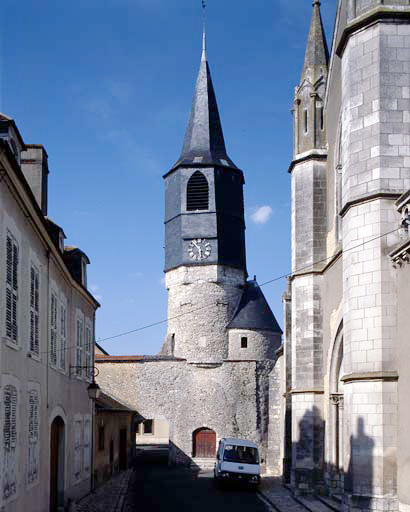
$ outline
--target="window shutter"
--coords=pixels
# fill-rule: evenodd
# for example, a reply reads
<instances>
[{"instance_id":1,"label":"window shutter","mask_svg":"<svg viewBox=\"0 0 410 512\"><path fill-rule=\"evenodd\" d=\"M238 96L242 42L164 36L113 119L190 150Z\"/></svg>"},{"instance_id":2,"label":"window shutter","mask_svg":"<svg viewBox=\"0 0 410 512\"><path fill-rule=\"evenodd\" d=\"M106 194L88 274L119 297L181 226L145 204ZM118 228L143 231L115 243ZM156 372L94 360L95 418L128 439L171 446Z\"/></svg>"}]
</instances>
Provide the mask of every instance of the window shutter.
<instances>
[{"instance_id":1,"label":"window shutter","mask_svg":"<svg viewBox=\"0 0 410 512\"><path fill-rule=\"evenodd\" d=\"M17 436L17 398L18 396L16 387L12 385L6 385L3 392L3 405L4 409L3 428L3 446L2 463L3 475L2 490L3 498L7 499L16 494L17 490L16 454Z\"/></svg>"},{"instance_id":2,"label":"window shutter","mask_svg":"<svg viewBox=\"0 0 410 512\"><path fill-rule=\"evenodd\" d=\"M56 366L57 362L57 300L56 296L53 292L51 295L51 308L50 315L51 316L50 323L50 345L51 343L50 350L50 360L52 365Z\"/></svg>"},{"instance_id":3,"label":"window shutter","mask_svg":"<svg viewBox=\"0 0 410 512\"><path fill-rule=\"evenodd\" d=\"M7 238L7 276L6 281L7 279L7 284L12 285L12 281L13 255L12 239L8 234Z\"/></svg>"},{"instance_id":4,"label":"window shutter","mask_svg":"<svg viewBox=\"0 0 410 512\"><path fill-rule=\"evenodd\" d=\"M17 312L18 308L18 260L19 262L18 253L18 247L10 234L8 232L6 243L6 319L5 317L6 325L6 336L16 343L18 339Z\"/></svg>"},{"instance_id":5,"label":"window shutter","mask_svg":"<svg viewBox=\"0 0 410 512\"><path fill-rule=\"evenodd\" d=\"M34 389L28 392L29 406L28 440L29 444L28 459L28 484L33 483L38 479L39 467L39 395L37 390Z\"/></svg>"},{"instance_id":6,"label":"window shutter","mask_svg":"<svg viewBox=\"0 0 410 512\"><path fill-rule=\"evenodd\" d=\"M13 289L18 292L18 248L16 244L14 242L13 247Z\"/></svg>"}]
</instances>

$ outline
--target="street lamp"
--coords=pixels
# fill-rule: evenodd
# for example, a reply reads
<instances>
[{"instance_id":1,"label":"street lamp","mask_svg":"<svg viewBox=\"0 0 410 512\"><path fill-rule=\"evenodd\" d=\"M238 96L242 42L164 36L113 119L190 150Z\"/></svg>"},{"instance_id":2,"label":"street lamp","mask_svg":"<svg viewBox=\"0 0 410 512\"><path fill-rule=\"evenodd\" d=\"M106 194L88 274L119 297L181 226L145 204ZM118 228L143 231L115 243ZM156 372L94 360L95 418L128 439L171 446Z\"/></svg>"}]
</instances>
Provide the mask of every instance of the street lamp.
<instances>
[{"instance_id":1,"label":"street lamp","mask_svg":"<svg viewBox=\"0 0 410 512\"><path fill-rule=\"evenodd\" d=\"M98 399L100 395L101 390L97 383L95 381L93 375L93 379L92 381L89 385L87 389L88 394L89 398L90 399L94 401Z\"/></svg>"}]
</instances>

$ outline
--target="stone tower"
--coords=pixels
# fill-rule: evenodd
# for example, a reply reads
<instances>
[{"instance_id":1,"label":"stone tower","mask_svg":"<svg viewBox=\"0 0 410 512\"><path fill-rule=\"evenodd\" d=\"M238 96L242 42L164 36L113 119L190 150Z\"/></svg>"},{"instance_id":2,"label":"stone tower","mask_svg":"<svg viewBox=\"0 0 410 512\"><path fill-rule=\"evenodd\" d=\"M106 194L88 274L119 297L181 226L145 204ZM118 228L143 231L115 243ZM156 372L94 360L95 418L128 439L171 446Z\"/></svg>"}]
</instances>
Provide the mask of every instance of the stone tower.
<instances>
[{"instance_id":1,"label":"stone tower","mask_svg":"<svg viewBox=\"0 0 410 512\"><path fill-rule=\"evenodd\" d=\"M320 466L322 459L323 442L320 421L322 414L322 336L320 292L322 262L326 254L326 161L327 157L324 109L324 99L328 70L328 51L321 18L319 1L315 0L300 85L295 89L294 112L294 155L290 168L292 183L292 268L293 275L291 290L292 318L291 337L287 339L286 351L292 362L292 370L287 377L291 380L292 423L292 458L291 477L293 486L302 490L310 486Z\"/></svg>"},{"instance_id":2,"label":"stone tower","mask_svg":"<svg viewBox=\"0 0 410 512\"><path fill-rule=\"evenodd\" d=\"M217 104L206 54L204 33L202 55L190 117L180 158L169 172L164 176L166 193L165 234L165 259L166 285L169 291L168 312L169 321L167 338L168 348L174 356L197 362L220 362L228 357L228 342L226 326L231 319L241 297L246 278L245 245L245 230L243 200L243 174L227 155ZM195 312L195 323L190 316L183 313Z\"/></svg>"},{"instance_id":3,"label":"stone tower","mask_svg":"<svg viewBox=\"0 0 410 512\"><path fill-rule=\"evenodd\" d=\"M227 155L219 114L206 55L204 37L202 55L190 117L180 158L165 176L165 269L168 292L168 330L161 353L156 356L140 356L119 360L106 356L99 356L99 383L136 407L142 418L169 423L169 463L213 467L217 443L222 437L235 437L253 440L259 445L261 455L266 461L266 469L280 475L282 457L280 440L281 428L280 416L282 391L280 378L282 370L280 345L282 332L256 280L247 281L243 194L244 176ZM129 377L123 386L125 374Z\"/></svg>"}]
</instances>

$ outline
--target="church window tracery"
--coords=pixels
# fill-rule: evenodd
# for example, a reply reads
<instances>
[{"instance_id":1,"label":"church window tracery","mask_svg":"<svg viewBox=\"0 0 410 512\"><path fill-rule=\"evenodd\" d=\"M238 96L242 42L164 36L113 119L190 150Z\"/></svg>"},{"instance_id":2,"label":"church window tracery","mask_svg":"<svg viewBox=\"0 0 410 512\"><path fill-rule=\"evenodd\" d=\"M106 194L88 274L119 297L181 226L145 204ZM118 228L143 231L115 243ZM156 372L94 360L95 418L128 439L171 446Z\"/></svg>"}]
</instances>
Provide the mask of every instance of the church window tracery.
<instances>
[{"instance_id":1,"label":"church window tracery","mask_svg":"<svg viewBox=\"0 0 410 512\"><path fill-rule=\"evenodd\" d=\"M209 210L209 187L208 182L204 174L197 170L191 177L188 182L187 187L187 211L205 210Z\"/></svg>"}]
</instances>

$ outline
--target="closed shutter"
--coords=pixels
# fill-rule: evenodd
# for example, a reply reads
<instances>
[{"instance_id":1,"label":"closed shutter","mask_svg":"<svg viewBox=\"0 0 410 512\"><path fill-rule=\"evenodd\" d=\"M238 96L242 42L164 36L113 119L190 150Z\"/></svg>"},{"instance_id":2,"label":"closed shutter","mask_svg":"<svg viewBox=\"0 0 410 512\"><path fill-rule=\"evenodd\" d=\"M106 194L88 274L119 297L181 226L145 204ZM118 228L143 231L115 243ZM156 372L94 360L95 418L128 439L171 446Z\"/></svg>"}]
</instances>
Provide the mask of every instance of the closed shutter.
<instances>
[{"instance_id":1,"label":"closed shutter","mask_svg":"<svg viewBox=\"0 0 410 512\"><path fill-rule=\"evenodd\" d=\"M18 327L17 323L18 319L18 269L19 257L17 244L10 234L8 232L6 243L6 325L6 336L14 342L17 343L18 337Z\"/></svg>"},{"instance_id":2,"label":"closed shutter","mask_svg":"<svg viewBox=\"0 0 410 512\"><path fill-rule=\"evenodd\" d=\"M81 475L82 457L82 444L81 433L82 435L81 428L82 424L81 420L76 420L74 423L75 446L74 459L74 475L76 479L79 479Z\"/></svg>"},{"instance_id":3,"label":"closed shutter","mask_svg":"<svg viewBox=\"0 0 410 512\"><path fill-rule=\"evenodd\" d=\"M66 366L66 310L65 306L61 303L60 312L60 364L60 368L64 370Z\"/></svg>"},{"instance_id":4,"label":"closed shutter","mask_svg":"<svg viewBox=\"0 0 410 512\"><path fill-rule=\"evenodd\" d=\"M28 460L28 476L27 474L28 483L31 484L37 481L39 474L39 395L37 390L31 390L28 394L28 441L29 445Z\"/></svg>"},{"instance_id":5,"label":"closed shutter","mask_svg":"<svg viewBox=\"0 0 410 512\"><path fill-rule=\"evenodd\" d=\"M83 322L81 319L77 319L77 328L76 351L76 374L79 376L83 375L82 374L82 361L83 339Z\"/></svg>"},{"instance_id":6,"label":"closed shutter","mask_svg":"<svg viewBox=\"0 0 410 512\"><path fill-rule=\"evenodd\" d=\"M91 461L91 423L90 419L86 419L84 422L84 471L88 473L90 471Z\"/></svg>"},{"instance_id":7,"label":"closed shutter","mask_svg":"<svg viewBox=\"0 0 410 512\"><path fill-rule=\"evenodd\" d=\"M39 273L35 267L31 266L30 279L31 283L30 284L30 350L34 353L38 355L39 353Z\"/></svg>"},{"instance_id":8,"label":"closed shutter","mask_svg":"<svg viewBox=\"0 0 410 512\"><path fill-rule=\"evenodd\" d=\"M51 295L50 320L50 360L52 365L55 366L57 365L57 297L53 292Z\"/></svg>"},{"instance_id":9,"label":"closed shutter","mask_svg":"<svg viewBox=\"0 0 410 512\"><path fill-rule=\"evenodd\" d=\"M16 494L17 486L16 458L17 436L17 390L15 386L11 385L6 385L3 394L3 406L4 410L3 431L3 498L7 499Z\"/></svg>"}]
</instances>

